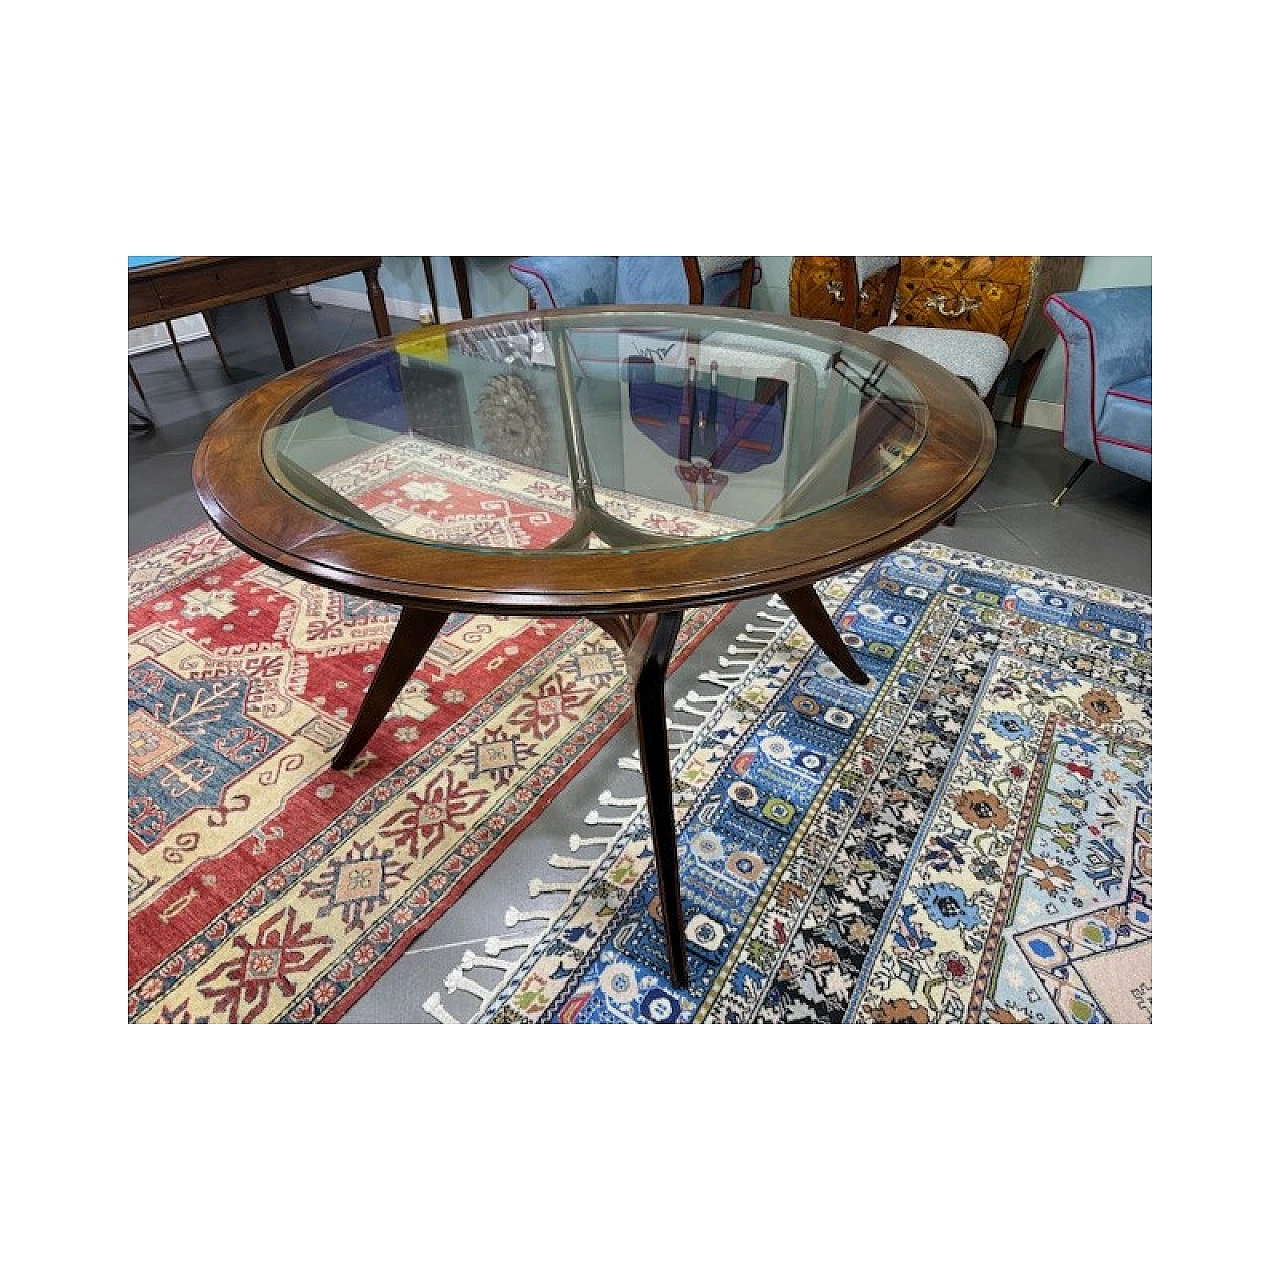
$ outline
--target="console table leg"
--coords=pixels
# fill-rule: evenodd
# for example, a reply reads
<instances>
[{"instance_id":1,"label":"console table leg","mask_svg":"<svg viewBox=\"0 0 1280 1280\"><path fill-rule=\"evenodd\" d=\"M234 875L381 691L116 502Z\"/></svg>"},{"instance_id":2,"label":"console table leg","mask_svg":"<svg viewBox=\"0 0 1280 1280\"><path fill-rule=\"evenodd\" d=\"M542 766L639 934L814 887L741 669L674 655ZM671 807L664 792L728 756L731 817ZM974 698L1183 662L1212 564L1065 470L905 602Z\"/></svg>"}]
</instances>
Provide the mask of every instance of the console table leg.
<instances>
[{"instance_id":1,"label":"console table leg","mask_svg":"<svg viewBox=\"0 0 1280 1280\"><path fill-rule=\"evenodd\" d=\"M264 297L274 338L283 364L286 370L291 370L296 367L291 351L282 315L277 301L274 295L268 294Z\"/></svg>"},{"instance_id":2,"label":"console table leg","mask_svg":"<svg viewBox=\"0 0 1280 1280\"><path fill-rule=\"evenodd\" d=\"M231 374L223 347L216 332L212 311L206 310L201 313L204 320L224 372L230 378Z\"/></svg>"},{"instance_id":3,"label":"console table leg","mask_svg":"<svg viewBox=\"0 0 1280 1280\"><path fill-rule=\"evenodd\" d=\"M134 368L130 362L128 365L128 371L130 380L143 402L149 404L143 387Z\"/></svg>"},{"instance_id":4,"label":"console table leg","mask_svg":"<svg viewBox=\"0 0 1280 1280\"><path fill-rule=\"evenodd\" d=\"M344 769L353 762L381 723L449 616L445 614L404 607L370 687L344 742L331 763L331 768Z\"/></svg>"},{"instance_id":5,"label":"console table leg","mask_svg":"<svg viewBox=\"0 0 1280 1280\"><path fill-rule=\"evenodd\" d=\"M670 977L675 987L687 988L689 981L685 923L681 898L666 721L665 680L682 619L681 611L645 617L625 616L597 619L597 623L622 646L632 684L635 720L651 830Z\"/></svg>"},{"instance_id":6,"label":"console table leg","mask_svg":"<svg viewBox=\"0 0 1280 1280\"><path fill-rule=\"evenodd\" d=\"M171 321L167 320L164 322L171 344L180 364L186 369L185 360L181 350L181 346L177 338Z\"/></svg>"},{"instance_id":7,"label":"console table leg","mask_svg":"<svg viewBox=\"0 0 1280 1280\"><path fill-rule=\"evenodd\" d=\"M391 335L391 328L384 294L378 279L378 269L374 267L366 267L362 272L366 284L366 288L376 332L379 337L387 337Z\"/></svg>"},{"instance_id":8,"label":"console table leg","mask_svg":"<svg viewBox=\"0 0 1280 1280\"><path fill-rule=\"evenodd\" d=\"M867 685L871 679L855 660L831 620L814 587L807 586L780 594L782 598L805 630L821 650L841 671L858 685Z\"/></svg>"}]
</instances>

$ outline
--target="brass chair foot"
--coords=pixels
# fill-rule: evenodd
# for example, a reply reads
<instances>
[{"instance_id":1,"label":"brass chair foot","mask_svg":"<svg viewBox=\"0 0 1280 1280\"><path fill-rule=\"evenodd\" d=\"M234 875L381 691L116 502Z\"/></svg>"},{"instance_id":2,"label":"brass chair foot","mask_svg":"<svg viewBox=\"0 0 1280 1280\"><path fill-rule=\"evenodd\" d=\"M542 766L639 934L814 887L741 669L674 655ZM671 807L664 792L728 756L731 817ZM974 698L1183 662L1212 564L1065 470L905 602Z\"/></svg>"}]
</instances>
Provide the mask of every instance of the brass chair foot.
<instances>
[{"instance_id":1,"label":"brass chair foot","mask_svg":"<svg viewBox=\"0 0 1280 1280\"><path fill-rule=\"evenodd\" d=\"M1085 459L1076 469L1052 503L1056 507L1060 507L1063 500L1068 492L1084 472L1091 464L1092 459Z\"/></svg>"}]
</instances>

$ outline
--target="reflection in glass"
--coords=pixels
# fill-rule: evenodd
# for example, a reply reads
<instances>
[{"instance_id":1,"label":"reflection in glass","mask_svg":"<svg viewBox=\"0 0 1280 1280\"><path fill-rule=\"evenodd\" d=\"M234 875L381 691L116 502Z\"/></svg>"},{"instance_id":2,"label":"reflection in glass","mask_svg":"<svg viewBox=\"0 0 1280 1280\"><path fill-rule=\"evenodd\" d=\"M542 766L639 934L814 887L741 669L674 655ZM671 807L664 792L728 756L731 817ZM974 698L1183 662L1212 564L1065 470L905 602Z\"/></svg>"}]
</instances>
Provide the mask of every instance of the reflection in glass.
<instances>
[{"instance_id":1,"label":"reflection in glass","mask_svg":"<svg viewBox=\"0 0 1280 1280\"><path fill-rule=\"evenodd\" d=\"M408 333L354 361L263 438L264 458L276 481L303 502L337 521L423 543L545 551L708 539L781 524L874 489L915 453L926 435L926 411L921 396L897 368L831 336L809 334L759 318L708 317L676 310L638 315L602 310L599 314L520 316L455 328L433 327ZM414 498L410 512L370 480L384 474ZM359 458L358 465L345 493L331 471L336 464Z\"/></svg>"}]
</instances>

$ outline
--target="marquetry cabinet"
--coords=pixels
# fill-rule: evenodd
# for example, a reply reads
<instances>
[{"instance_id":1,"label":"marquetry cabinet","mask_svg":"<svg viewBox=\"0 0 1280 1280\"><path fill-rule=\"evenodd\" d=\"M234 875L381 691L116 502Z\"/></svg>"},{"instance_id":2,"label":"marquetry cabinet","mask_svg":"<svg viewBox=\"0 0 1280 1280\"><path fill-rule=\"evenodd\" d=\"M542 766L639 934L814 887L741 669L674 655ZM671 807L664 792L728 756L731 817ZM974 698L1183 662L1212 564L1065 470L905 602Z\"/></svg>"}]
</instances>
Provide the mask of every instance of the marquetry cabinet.
<instances>
[{"instance_id":1,"label":"marquetry cabinet","mask_svg":"<svg viewBox=\"0 0 1280 1280\"><path fill-rule=\"evenodd\" d=\"M1084 257L1010 256L931 256L902 258L897 290L895 324L960 328L993 333L1004 339L1016 361L1022 362L1047 349L1053 329L1041 309L1049 294L1074 288L1080 277Z\"/></svg>"},{"instance_id":2,"label":"marquetry cabinet","mask_svg":"<svg viewBox=\"0 0 1280 1280\"><path fill-rule=\"evenodd\" d=\"M866 282L858 281L854 258L834 257L792 258L790 301L792 314L832 320L864 331L883 324L966 329L996 334L1005 341L1011 351L1011 363L1020 366L1013 421L1020 425L1028 394L1055 334L1041 309L1049 294L1077 287L1084 257L1034 256L905 256L899 259L895 287L892 269Z\"/></svg>"},{"instance_id":3,"label":"marquetry cabinet","mask_svg":"<svg viewBox=\"0 0 1280 1280\"><path fill-rule=\"evenodd\" d=\"M863 331L889 323L897 275L893 272L882 273L867 281L859 281L854 257L819 257L792 257L790 277L790 313L801 317L835 321L843 326Z\"/></svg>"}]
</instances>

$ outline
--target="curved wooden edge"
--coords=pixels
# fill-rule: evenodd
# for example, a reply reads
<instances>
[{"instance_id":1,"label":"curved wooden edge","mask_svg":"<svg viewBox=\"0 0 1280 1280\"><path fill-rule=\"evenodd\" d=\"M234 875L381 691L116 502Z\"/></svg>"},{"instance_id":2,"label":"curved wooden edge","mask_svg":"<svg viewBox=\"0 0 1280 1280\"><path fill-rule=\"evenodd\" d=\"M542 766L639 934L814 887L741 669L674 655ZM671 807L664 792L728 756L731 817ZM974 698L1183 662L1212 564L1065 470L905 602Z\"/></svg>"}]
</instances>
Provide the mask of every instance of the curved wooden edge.
<instances>
[{"instance_id":1,"label":"curved wooden edge","mask_svg":"<svg viewBox=\"0 0 1280 1280\"><path fill-rule=\"evenodd\" d=\"M564 309L556 314L655 318L681 314L777 329L780 341L804 332L884 358L914 384L930 409L926 435L916 455L866 495L770 528L672 546L618 551L495 551L430 545L361 530L323 515L286 494L268 472L261 450L262 436L323 391L326 377L398 342L396 337L375 340L300 367L250 392L212 423L198 449L192 472L197 494L215 526L232 542L262 561L302 579L393 603L462 612L598 616L621 612L664 610L743 599L802 586L882 555L923 535L964 504L980 482L996 450L992 415L972 390L930 361L902 347L833 325L724 308L605 307ZM449 324L450 331L529 321L527 311ZM612 585L599 585L605 556Z\"/></svg>"}]
</instances>

